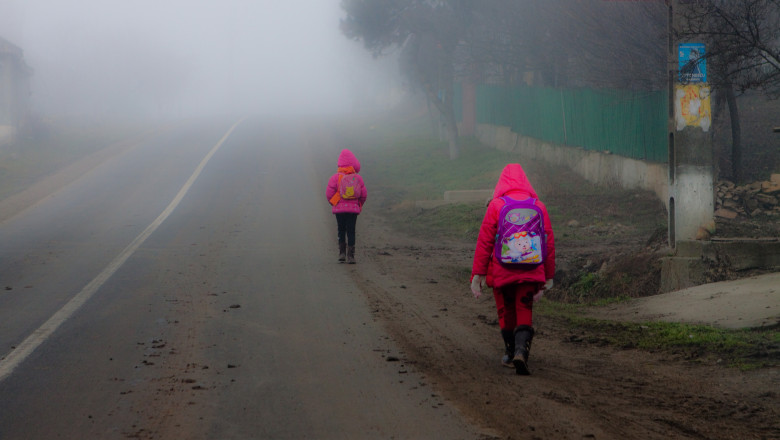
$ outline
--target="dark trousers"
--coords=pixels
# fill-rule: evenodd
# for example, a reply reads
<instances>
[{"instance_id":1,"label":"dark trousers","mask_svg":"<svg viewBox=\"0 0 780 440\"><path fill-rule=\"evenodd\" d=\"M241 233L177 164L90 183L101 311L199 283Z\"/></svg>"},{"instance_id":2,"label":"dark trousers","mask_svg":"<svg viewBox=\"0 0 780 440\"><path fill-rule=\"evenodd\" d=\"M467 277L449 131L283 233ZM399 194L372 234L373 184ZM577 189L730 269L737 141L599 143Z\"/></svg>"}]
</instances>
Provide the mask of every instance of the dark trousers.
<instances>
[{"instance_id":1,"label":"dark trousers","mask_svg":"<svg viewBox=\"0 0 780 440\"><path fill-rule=\"evenodd\" d=\"M356 234L356 223L358 214L354 213L339 213L335 214L337 222L338 236L339 243L342 243L346 242L348 246L355 246Z\"/></svg>"}]
</instances>

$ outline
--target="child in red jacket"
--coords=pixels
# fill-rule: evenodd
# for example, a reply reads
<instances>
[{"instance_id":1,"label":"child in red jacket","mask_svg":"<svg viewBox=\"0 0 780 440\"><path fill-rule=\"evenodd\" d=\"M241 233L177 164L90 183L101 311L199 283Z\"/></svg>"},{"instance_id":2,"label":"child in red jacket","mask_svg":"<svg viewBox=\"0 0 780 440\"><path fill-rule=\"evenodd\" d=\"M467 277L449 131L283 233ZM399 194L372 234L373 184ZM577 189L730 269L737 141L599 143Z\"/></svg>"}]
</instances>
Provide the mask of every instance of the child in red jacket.
<instances>
[{"instance_id":1,"label":"child in red jacket","mask_svg":"<svg viewBox=\"0 0 780 440\"><path fill-rule=\"evenodd\" d=\"M492 288L496 304L501 332L505 345L505 354L502 359L502 365L509 367L514 367L518 375L529 375L528 358L534 331L532 320L533 302L541 296L542 291L552 287L555 268L555 253L553 232L546 208L538 199L537 195L519 164L509 164L503 169L481 225L473 261L471 287L475 297L479 297L481 289L485 283ZM516 200L534 199L533 204L541 210L546 241L546 254L542 264L526 266L499 262L495 255L494 248L499 227L499 215L507 197Z\"/></svg>"}]
</instances>

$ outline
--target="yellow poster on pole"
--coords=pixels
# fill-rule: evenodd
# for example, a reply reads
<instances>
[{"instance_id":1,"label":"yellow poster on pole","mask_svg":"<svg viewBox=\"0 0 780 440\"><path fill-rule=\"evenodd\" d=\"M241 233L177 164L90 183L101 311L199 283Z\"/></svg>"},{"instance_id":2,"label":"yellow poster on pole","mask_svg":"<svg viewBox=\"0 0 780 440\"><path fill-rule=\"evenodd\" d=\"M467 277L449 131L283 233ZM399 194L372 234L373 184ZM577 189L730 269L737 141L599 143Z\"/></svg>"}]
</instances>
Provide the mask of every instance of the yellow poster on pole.
<instances>
[{"instance_id":1,"label":"yellow poster on pole","mask_svg":"<svg viewBox=\"0 0 780 440\"><path fill-rule=\"evenodd\" d=\"M676 127L679 132L687 126L701 127L704 132L708 132L710 128L712 119L711 112L711 98L710 87L705 84L689 84L685 85L677 84L675 87L675 113Z\"/></svg>"}]
</instances>

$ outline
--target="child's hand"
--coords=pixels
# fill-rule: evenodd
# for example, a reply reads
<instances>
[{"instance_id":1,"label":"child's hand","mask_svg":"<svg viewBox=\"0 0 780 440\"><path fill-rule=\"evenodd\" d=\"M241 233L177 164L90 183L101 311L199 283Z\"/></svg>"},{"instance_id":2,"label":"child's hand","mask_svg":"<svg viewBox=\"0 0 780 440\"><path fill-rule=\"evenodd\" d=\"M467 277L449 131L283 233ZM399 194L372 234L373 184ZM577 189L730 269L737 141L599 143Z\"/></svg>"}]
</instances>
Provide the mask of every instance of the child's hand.
<instances>
[{"instance_id":1,"label":"child's hand","mask_svg":"<svg viewBox=\"0 0 780 440\"><path fill-rule=\"evenodd\" d=\"M471 290L474 297L478 299L481 295L481 291L484 285L485 281L485 276L481 275L473 275L471 283Z\"/></svg>"},{"instance_id":2,"label":"child's hand","mask_svg":"<svg viewBox=\"0 0 780 440\"><path fill-rule=\"evenodd\" d=\"M553 286L553 280L549 278L540 289L533 297L533 301L536 302L540 300L544 294L545 291L551 289Z\"/></svg>"}]
</instances>

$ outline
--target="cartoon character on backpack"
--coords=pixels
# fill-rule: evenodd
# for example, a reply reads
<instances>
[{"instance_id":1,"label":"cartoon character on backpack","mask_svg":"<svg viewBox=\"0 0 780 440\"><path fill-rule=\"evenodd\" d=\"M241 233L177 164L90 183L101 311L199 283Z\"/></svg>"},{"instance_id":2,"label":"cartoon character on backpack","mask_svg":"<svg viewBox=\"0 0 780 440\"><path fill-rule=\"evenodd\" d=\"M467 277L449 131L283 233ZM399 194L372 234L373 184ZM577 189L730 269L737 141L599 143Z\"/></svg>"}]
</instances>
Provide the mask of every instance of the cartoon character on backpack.
<instances>
[{"instance_id":1,"label":"cartoon character on backpack","mask_svg":"<svg viewBox=\"0 0 780 440\"><path fill-rule=\"evenodd\" d=\"M544 262L546 251L544 237L544 224L542 211L535 205L536 199L532 198L521 200L517 200L507 197L502 197L505 203L499 214L499 221L495 244L495 258L503 264L536 266Z\"/></svg>"},{"instance_id":2,"label":"cartoon character on backpack","mask_svg":"<svg viewBox=\"0 0 780 440\"><path fill-rule=\"evenodd\" d=\"M502 250L502 259L504 255L509 257L511 263L541 263L541 256L539 251L540 247L540 241L538 236L532 237L527 231L523 231L512 234L505 245L507 250L504 254Z\"/></svg>"},{"instance_id":3,"label":"cartoon character on backpack","mask_svg":"<svg viewBox=\"0 0 780 440\"><path fill-rule=\"evenodd\" d=\"M357 181L357 174L345 174L339 177L338 186L339 192L341 199L348 200L357 200L360 196L360 188Z\"/></svg>"}]
</instances>

